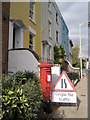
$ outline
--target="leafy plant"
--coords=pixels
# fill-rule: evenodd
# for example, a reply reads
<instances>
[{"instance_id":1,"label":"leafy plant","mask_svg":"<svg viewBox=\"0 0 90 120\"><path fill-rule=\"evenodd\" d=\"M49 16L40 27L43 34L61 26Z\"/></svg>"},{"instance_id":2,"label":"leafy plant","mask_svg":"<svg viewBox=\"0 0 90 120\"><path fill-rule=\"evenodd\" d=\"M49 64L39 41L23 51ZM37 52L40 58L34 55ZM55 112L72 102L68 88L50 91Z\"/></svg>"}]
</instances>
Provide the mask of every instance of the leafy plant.
<instances>
[{"instance_id":1,"label":"leafy plant","mask_svg":"<svg viewBox=\"0 0 90 120\"><path fill-rule=\"evenodd\" d=\"M29 120L34 119L34 120L38 118L40 111L40 109L43 103L43 96L42 96L40 91L41 89L40 85L40 81L37 76L32 72L27 71L23 72L19 72L13 75L14 76L3 75L2 80L2 120Z\"/></svg>"},{"instance_id":2,"label":"leafy plant","mask_svg":"<svg viewBox=\"0 0 90 120\"><path fill-rule=\"evenodd\" d=\"M28 103L29 105L26 110L27 114L25 114L25 120L34 120L32 119L36 120L38 118L38 114L42 105L43 101L43 97L40 92L41 87L40 86L40 82L39 84L40 81L37 76L34 76L33 79L30 78L27 83L23 86L23 91L28 100Z\"/></svg>"},{"instance_id":3,"label":"leafy plant","mask_svg":"<svg viewBox=\"0 0 90 120\"><path fill-rule=\"evenodd\" d=\"M70 80L74 80L78 79L79 81L79 74L78 73L70 72L71 73L67 73L67 74L70 79Z\"/></svg>"},{"instance_id":4,"label":"leafy plant","mask_svg":"<svg viewBox=\"0 0 90 120\"><path fill-rule=\"evenodd\" d=\"M8 89L5 90L5 93L3 93L2 98L2 106L3 108L2 109L3 113L2 111L3 119L8 120L23 119L24 114L25 116L26 109L28 105L27 100L24 95L23 96L22 89L21 88L15 89L11 88L10 90Z\"/></svg>"},{"instance_id":5,"label":"leafy plant","mask_svg":"<svg viewBox=\"0 0 90 120\"><path fill-rule=\"evenodd\" d=\"M80 66L79 57L78 59L79 50L79 46L77 45L75 45L72 50L72 63L74 67L79 67Z\"/></svg>"},{"instance_id":6,"label":"leafy plant","mask_svg":"<svg viewBox=\"0 0 90 120\"><path fill-rule=\"evenodd\" d=\"M54 48L54 63L56 64L60 64L62 66L64 62L64 58L66 57L66 53L63 46L61 44L59 49L56 45Z\"/></svg>"}]
</instances>

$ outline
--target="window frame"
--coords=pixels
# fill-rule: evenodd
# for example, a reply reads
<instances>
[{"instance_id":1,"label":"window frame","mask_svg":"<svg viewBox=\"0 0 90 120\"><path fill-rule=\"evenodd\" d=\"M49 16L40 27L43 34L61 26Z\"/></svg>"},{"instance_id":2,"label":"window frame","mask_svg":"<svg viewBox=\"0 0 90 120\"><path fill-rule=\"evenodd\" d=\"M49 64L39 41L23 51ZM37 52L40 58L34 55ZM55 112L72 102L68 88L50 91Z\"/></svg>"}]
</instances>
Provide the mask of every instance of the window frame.
<instances>
[{"instance_id":1,"label":"window frame","mask_svg":"<svg viewBox=\"0 0 90 120\"><path fill-rule=\"evenodd\" d=\"M58 25L58 16L59 18L57 11L56 13L56 22Z\"/></svg>"},{"instance_id":2,"label":"window frame","mask_svg":"<svg viewBox=\"0 0 90 120\"><path fill-rule=\"evenodd\" d=\"M59 40L59 33L60 32L56 31L56 41L58 44Z\"/></svg>"},{"instance_id":3,"label":"window frame","mask_svg":"<svg viewBox=\"0 0 90 120\"><path fill-rule=\"evenodd\" d=\"M35 11L35 2L30 2L30 7L29 14L29 18L33 21L34 21ZM31 9L31 4L33 4L33 8L32 6L33 9ZM32 14L31 15L31 13L32 13Z\"/></svg>"},{"instance_id":4,"label":"window frame","mask_svg":"<svg viewBox=\"0 0 90 120\"><path fill-rule=\"evenodd\" d=\"M51 60L51 50L52 48L49 44L49 57Z\"/></svg>"},{"instance_id":5,"label":"window frame","mask_svg":"<svg viewBox=\"0 0 90 120\"><path fill-rule=\"evenodd\" d=\"M29 32L29 49L34 50L34 37L33 33ZM30 44L30 34L32 36L32 40L33 44ZM30 47L31 45L31 49Z\"/></svg>"},{"instance_id":6,"label":"window frame","mask_svg":"<svg viewBox=\"0 0 90 120\"><path fill-rule=\"evenodd\" d=\"M52 23L49 19L48 21L48 35L51 39L51 25Z\"/></svg>"},{"instance_id":7,"label":"window frame","mask_svg":"<svg viewBox=\"0 0 90 120\"><path fill-rule=\"evenodd\" d=\"M49 0L48 5L48 9L50 12L51 14L51 2Z\"/></svg>"}]
</instances>

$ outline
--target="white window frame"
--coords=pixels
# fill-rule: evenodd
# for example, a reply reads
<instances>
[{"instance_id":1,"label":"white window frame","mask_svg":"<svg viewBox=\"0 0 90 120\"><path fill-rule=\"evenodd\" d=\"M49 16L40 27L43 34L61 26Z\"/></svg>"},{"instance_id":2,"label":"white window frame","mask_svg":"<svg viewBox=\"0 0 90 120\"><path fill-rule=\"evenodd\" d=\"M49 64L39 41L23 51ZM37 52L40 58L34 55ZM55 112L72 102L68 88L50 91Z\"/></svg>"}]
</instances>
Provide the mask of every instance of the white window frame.
<instances>
[{"instance_id":1,"label":"white window frame","mask_svg":"<svg viewBox=\"0 0 90 120\"><path fill-rule=\"evenodd\" d=\"M33 33L29 32L29 49L31 45L32 49L33 51L34 49L34 37ZM32 44L30 44L30 34L32 37Z\"/></svg>"},{"instance_id":2,"label":"white window frame","mask_svg":"<svg viewBox=\"0 0 90 120\"><path fill-rule=\"evenodd\" d=\"M31 3L33 5L33 9L30 8L32 7L30 7L29 16L32 21L34 21L35 11L35 2L30 2L30 6L31 6ZM32 17L30 13L32 12Z\"/></svg>"},{"instance_id":3,"label":"white window frame","mask_svg":"<svg viewBox=\"0 0 90 120\"><path fill-rule=\"evenodd\" d=\"M34 49L34 38L36 34L36 32L30 25L29 27L29 34L32 34L33 36L33 51ZM30 44L29 43L29 45L30 45Z\"/></svg>"},{"instance_id":4,"label":"white window frame","mask_svg":"<svg viewBox=\"0 0 90 120\"><path fill-rule=\"evenodd\" d=\"M50 20L48 20L48 35L51 39L51 24L52 24Z\"/></svg>"},{"instance_id":5,"label":"white window frame","mask_svg":"<svg viewBox=\"0 0 90 120\"><path fill-rule=\"evenodd\" d=\"M56 13L56 22L58 25L58 16L59 18L57 11Z\"/></svg>"},{"instance_id":6,"label":"white window frame","mask_svg":"<svg viewBox=\"0 0 90 120\"><path fill-rule=\"evenodd\" d=\"M49 44L49 56L51 60L51 48L52 48Z\"/></svg>"},{"instance_id":7,"label":"white window frame","mask_svg":"<svg viewBox=\"0 0 90 120\"><path fill-rule=\"evenodd\" d=\"M50 12L51 14L51 2L48 2L48 9Z\"/></svg>"},{"instance_id":8,"label":"white window frame","mask_svg":"<svg viewBox=\"0 0 90 120\"><path fill-rule=\"evenodd\" d=\"M56 40L57 44L59 40L59 33L60 32L56 31Z\"/></svg>"}]
</instances>

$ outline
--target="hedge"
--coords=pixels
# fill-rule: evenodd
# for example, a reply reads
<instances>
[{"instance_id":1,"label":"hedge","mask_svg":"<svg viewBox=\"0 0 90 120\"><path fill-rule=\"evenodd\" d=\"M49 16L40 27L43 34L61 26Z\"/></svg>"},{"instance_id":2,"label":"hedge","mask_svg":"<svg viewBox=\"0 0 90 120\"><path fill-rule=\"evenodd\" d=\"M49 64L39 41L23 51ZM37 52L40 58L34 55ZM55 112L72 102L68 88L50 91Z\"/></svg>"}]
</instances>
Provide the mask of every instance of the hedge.
<instances>
[{"instance_id":1,"label":"hedge","mask_svg":"<svg viewBox=\"0 0 90 120\"><path fill-rule=\"evenodd\" d=\"M40 89L41 89L40 85L40 81L38 77L32 72L26 71L24 72L19 72L15 74L12 76L7 75L3 75L2 80L2 120L32 120L32 119L37 120L39 116L40 110L40 108L43 103L43 97L40 93Z\"/></svg>"}]
</instances>

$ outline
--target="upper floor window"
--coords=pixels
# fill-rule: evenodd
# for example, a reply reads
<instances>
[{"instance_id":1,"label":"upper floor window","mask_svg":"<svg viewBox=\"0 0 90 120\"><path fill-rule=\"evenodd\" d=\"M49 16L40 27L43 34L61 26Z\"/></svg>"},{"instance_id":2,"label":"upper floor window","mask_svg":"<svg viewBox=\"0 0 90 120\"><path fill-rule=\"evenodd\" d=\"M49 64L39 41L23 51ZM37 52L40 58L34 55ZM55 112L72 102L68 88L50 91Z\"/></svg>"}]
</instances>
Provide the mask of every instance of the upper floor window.
<instances>
[{"instance_id":1,"label":"upper floor window","mask_svg":"<svg viewBox=\"0 0 90 120\"><path fill-rule=\"evenodd\" d=\"M30 31L29 36L29 48L32 50L34 50L34 36Z\"/></svg>"},{"instance_id":2,"label":"upper floor window","mask_svg":"<svg viewBox=\"0 0 90 120\"><path fill-rule=\"evenodd\" d=\"M56 42L58 42L58 31L56 31Z\"/></svg>"},{"instance_id":3,"label":"upper floor window","mask_svg":"<svg viewBox=\"0 0 90 120\"><path fill-rule=\"evenodd\" d=\"M51 39L51 21L49 19L48 24L48 35Z\"/></svg>"},{"instance_id":4,"label":"upper floor window","mask_svg":"<svg viewBox=\"0 0 90 120\"><path fill-rule=\"evenodd\" d=\"M51 2L48 2L48 9L51 13Z\"/></svg>"},{"instance_id":5,"label":"upper floor window","mask_svg":"<svg viewBox=\"0 0 90 120\"><path fill-rule=\"evenodd\" d=\"M64 31L64 27L63 25L63 29Z\"/></svg>"},{"instance_id":6,"label":"upper floor window","mask_svg":"<svg viewBox=\"0 0 90 120\"><path fill-rule=\"evenodd\" d=\"M30 2L30 13L29 17L33 20L34 20L34 12L35 6L35 2Z\"/></svg>"},{"instance_id":7,"label":"upper floor window","mask_svg":"<svg viewBox=\"0 0 90 120\"><path fill-rule=\"evenodd\" d=\"M58 13L56 13L56 22L58 25Z\"/></svg>"}]
</instances>

